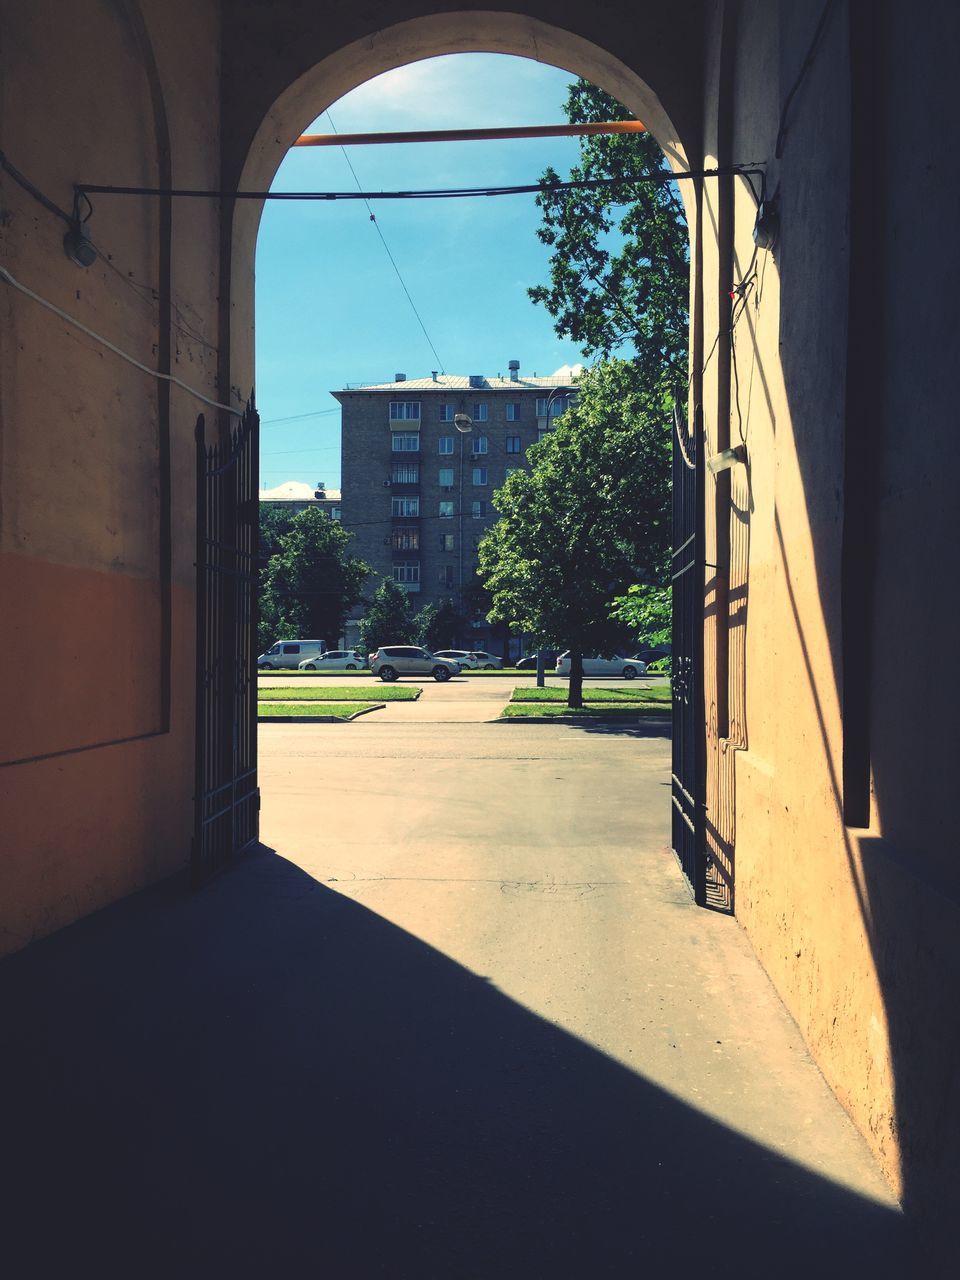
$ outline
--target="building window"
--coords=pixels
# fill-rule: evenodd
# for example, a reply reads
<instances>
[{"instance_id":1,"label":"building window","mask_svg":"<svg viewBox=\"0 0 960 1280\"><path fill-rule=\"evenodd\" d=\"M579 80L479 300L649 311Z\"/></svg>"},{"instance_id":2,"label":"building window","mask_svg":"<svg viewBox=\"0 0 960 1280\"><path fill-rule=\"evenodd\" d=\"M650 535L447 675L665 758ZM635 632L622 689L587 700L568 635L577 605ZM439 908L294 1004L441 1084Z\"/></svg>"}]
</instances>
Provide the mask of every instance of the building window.
<instances>
[{"instance_id":1,"label":"building window","mask_svg":"<svg viewBox=\"0 0 960 1280\"><path fill-rule=\"evenodd\" d=\"M455 405L447 403L441 403L439 406L439 422L453 422L455 413Z\"/></svg>"},{"instance_id":2,"label":"building window","mask_svg":"<svg viewBox=\"0 0 960 1280\"><path fill-rule=\"evenodd\" d=\"M506 420L513 422L520 421L521 415L521 402L509 402L506 407Z\"/></svg>"},{"instance_id":3,"label":"building window","mask_svg":"<svg viewBox=\"0 0 960 1280\"><path fill-rule=\"evenodd\" d=\"M454 514L454 505L453 501L441 501L439 504L439 516L443 518L451 518Z\"/></svg>"},{"instance_id":4,"label":"building window","mask_svg":"<svg viewBox=\"0 0 960 1280\"><path fill-rule=\"evenodd\" d=\"M420 532L418 528L400 527L392 530L392 546L395 551L404 551L419 550L420 542Z\"/></svg>"},{"instance_id":5,"label":"building window","mask_svg":"<svg viewBox=\"0 0 960 1280\"><path fill-rule=\"evenodd\" d=\"M472 482L474 486L485 486L488 482L488 475L486 467L474 467L472 470Z\"/></svg>"},{"instance_id":6,"label":"building window","mask_svg":"<svg viewBox=\"0 0 960 1280\"><path fill-rule=\"evenodd\" d=\"M402 584L420 583L420 565L419 561L401 561L393 564L393 577L395 582Z\"/></svg>"},{"instance_id":7,"label":"building window","mask_svg":"<svg viewBox=\"0 0 960 1280\"><path fill-rule=\"evenodd\" d=\"M537 418L546 416L547 397L538 397L536 400L535 410Z\"/></svg>"},{"instance_id":8,"label":"building window","mask_svg":"<svg viewBox=\"0 0 960 1280\"><path fill-rule=\"evenodd\" d=\"M420 402L390 402L390 421L419 421L421 416L420 409Z\"/></svg>"},{"instance_id":9,"label":"building window","mask_svg":"<svg viewBox=\"0 0 960 1280\"><path fill-rule=\"evenodd\" d=\"M337 506L330 509L330 516L332 521L336 522L340 522L341 518L341 508Z\"/></svg>"},{"instance_id":10,"label":"building window","mask_svg":"<svg viewBox=\"0 0 960 1280\"><path fill-rule=\"evenodd\" d=\"M452 455L454 452L454 438L451 436L440 436L438 440L438 452L442 455Z\"/></svg>"},{"instance_id":11,"label":"building window","mask_svg":"<svg viewBox=\"0 0 960 1280\"><path fill-rule=\"evenodd\" d=\"M441 534L439 539L441 552L453 552L455 549L455 534Z\"/></svg>"},{"instance_id":12,"label":"building window","mask_svg":"<svg viewBox=\"0 0 960 1280\"><path fill-rule=\"evenodd\" d=\"M509 454L519 454L521 451L521 436L507 436L505 441L506 445L506 452Z\"/></svg>"},{"instance_id":13,"label":"building window","mask_svg":"<svg viewBox=\"0 0 960 1280\"><path fill-rule=\"evenodd\" d=\"M419 469L417 463L401 463L393 465L391 475L392 483L401 484L415 484L419 482Z\"/></svg>"},{"instance_id":14,"label":"building window","mask_svg":"<svg viewBox=\"0 0 960 1280\"><path fill-rule=\"evenodd\" d=\"M473 406L473 418L474 422L486 422L488 419L488 407L486 403L475 403Z\"/></svg>"},{"instance_id":15,"label":"building window","mask_svg":"<svg viewBox=\"0 0 960 1280\"><path fill-rule=\"evenodd\" d=\"M449 588L454 585L454 569L452 565L444 565L439 568L438 575L438 582L440 586Z\"/></svg>"},{"instance_id":16,"label":"building window","mask_svg":"<svg viewBox=\"0 0 960 1280\"><path fill-rule=\"evenodd\" d=\"M482 518L486 516L487 510L486 512L487 505L485 501L478 501L476 500L472 502L472 518Z\"/></svg>"},{"instance_id":17,"label":"building window","mask_svg":"<svg viewBox=\"0 0 960 1280\"><path fill-rule=\"evenodd\" d=\"M538 442L542 441L548 435L552 434L552 428L546 427L538 427L538 432L537 434Z\"/></svg>"},{"instance_id":18,"label":"building window","mask_svg":"<svg viewBox=\"0 0 960 1280\"><path fill-rule=\"evenodd\" d=\"M441 487L452 487L454 483L454 472L453 468L440 468L438 473L439 477L438 482Z\"/></svg>"},{"instance_id":19,"label":"building window","mask_svg":"<svg viewBox=\"0 0 960 1280\"><path fill-rule=\"evenodd\" d=\"M393 497L391 500L391 513L394 516L405 517L419 517L419 497Z\"/></svg>"},{"instance_id":20,"label":"building window","mask_svg":"<svg viewBox=\"0 0 960 1280\"><path fill-rule=\"evenodd\" d=\"M391 437L391 446L393 452L419 452L420 445L419 436L411 434L410 435L404 434L393 433Z\"/></svg>"},{"instance_id":21,"label":"building window","mask_svg":"<svg viewBox=\"0 0 960 1280\"><path fill-rule=\"evenodd\" d=\"M489 442L487 437L483 435L476 436L472 443L472 452L475 454L484 455L488 453Z\"/></svg>"}]
</instances>

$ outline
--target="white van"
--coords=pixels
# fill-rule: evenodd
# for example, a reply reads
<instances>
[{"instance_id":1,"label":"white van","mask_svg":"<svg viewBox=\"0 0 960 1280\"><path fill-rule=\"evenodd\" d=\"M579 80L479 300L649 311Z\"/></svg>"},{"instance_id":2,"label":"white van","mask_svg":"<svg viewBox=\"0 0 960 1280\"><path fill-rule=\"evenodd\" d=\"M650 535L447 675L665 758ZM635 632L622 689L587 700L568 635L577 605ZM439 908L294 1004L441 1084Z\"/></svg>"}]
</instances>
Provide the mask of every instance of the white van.
<instances>
[{"instance_id":1,"label":"white van","mask_svg":"<svg viewBox=\"0 0 960 1280\"><path fill-rule=\"evenodd\" d=\"M296 669L304 659L318 656L326 651L326 644L323 640L307 639L294 639L275 643L257 659L258 670L289 669Z\"/></svg>"}]
</instances>

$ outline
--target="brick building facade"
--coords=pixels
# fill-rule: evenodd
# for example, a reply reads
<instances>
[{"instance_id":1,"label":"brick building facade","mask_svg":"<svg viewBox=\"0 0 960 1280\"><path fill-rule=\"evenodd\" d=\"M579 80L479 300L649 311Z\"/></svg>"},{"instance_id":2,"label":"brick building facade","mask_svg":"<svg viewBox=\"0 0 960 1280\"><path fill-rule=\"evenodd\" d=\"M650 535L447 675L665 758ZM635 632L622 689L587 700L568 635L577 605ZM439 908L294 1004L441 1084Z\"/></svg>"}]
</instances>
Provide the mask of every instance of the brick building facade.
<instances>
[{"instance_id":1,"label":"brick building facade","mask_svg":"<svg viewBox=\"0 0 960 1280\"><path fill-rule=\"evenodd\" d=\"M526 465L526 449L548 429L548 424L565 408L574 389L573 380L554 377L520 378L518 361L511 361L509 377L458 376L439 374L411 381L399 373L393 382L352 386L333 393L342 406L342 523L356 538L352 550L375 567L370 590L380 578L391 577L415 597L418 606L448 598L460 604L475 578L478 540L496 517L492 496L512 470ZM480 646L490 643L489 624L480 619L462 642ZM348 626L346 644L356 641L356 622Z\"/></svg>"}]
</instances>

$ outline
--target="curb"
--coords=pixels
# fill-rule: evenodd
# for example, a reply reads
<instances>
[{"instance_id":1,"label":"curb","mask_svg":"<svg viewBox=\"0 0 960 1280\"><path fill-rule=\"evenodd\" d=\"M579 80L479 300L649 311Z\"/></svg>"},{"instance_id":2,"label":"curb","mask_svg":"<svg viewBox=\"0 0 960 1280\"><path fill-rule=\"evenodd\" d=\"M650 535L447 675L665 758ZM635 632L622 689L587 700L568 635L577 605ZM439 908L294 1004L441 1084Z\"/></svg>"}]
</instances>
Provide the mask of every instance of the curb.
<instances>
[{"instance_id":1,"label":"curb","mask_svg":"<svg viewBox=\"0 0 960 1280\"><path fill-rule=\"evenodd\" d=\"M385 708L386 703L377 703L360 709L347 717L329 716L257 716L257 723L292 723L296 724L313 723L329 724L334 723L348 723L363 715L373 711Z\"/></svg>"}]
</instances>

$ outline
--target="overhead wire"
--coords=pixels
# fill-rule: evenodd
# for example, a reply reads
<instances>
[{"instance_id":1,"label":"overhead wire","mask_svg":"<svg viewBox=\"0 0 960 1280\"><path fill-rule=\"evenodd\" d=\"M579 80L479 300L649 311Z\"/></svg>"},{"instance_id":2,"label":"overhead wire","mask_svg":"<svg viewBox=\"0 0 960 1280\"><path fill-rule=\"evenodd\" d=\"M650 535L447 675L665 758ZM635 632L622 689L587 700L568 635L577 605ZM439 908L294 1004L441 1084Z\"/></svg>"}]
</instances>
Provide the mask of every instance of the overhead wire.
<instances>
[{"instance_id":1,"label":"overhead wire","mask_svg":"<svg viewBox=\"0 0 960 1280\"><path fill-rule=\"evenodd\" d=\"M444 366L410 293L403 276L368 200L364 197L364 202L369 218L375 229L401 286L441 372L445 372ZM357 190L362 193L362 186L345 146L341 145L340 149L357 186ZM326 114L334 134L338 133L331 113L328 109Z\"/></svg>"}]
</instances>

